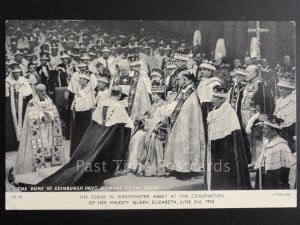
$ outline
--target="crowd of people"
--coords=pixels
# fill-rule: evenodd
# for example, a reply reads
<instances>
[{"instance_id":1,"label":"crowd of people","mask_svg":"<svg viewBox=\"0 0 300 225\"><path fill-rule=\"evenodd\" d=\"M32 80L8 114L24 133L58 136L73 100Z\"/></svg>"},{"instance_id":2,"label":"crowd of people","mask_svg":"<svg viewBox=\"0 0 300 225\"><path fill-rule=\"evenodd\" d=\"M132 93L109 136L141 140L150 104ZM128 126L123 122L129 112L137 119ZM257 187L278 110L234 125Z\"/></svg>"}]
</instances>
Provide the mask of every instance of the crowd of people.
<instances>
[{"instance_id":1,"label":"crowd of people","mask_svg":"<svg viewBox=\"0 0 300 225\"><path fill-rule=\"evenodd\" d=\"M230 64L226 58L213 52L204 54L199 45L189 46L186 41L149 36L144 37L127 34L110 35L94 26L77 27L73 29L69 24L33 23L26 27L21 27L17 24L9 26L6 39L6 151L18 150L15 166L16 174L32 173L41 168L62 165L61 169L38 184L48 186L103 185L103 181L109 177L131 173L137 176L173 176L181 180L196 179L204 175L205 186L208 190L251 189L250 172L256 172L255 189L276 189L295 188L296 156L296 114L295 71L289 55L283 56L283 62L272 69L265 57L260 60L246 55L244 59L236 59ZM64 158L63 140L70 140L70 161ZM99 164L107 167L96 171L95 166ZM78 160L85 163L79 165Z\"/></svg>"}]
</instances>

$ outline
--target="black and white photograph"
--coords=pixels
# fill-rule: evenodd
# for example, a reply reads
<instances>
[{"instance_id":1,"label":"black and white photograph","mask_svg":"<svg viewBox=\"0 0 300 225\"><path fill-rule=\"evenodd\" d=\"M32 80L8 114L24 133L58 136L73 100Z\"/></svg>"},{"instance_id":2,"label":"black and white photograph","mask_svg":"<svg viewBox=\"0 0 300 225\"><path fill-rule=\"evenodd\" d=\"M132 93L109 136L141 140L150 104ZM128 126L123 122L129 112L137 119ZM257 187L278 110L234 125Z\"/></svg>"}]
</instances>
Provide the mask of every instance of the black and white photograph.
<instances>
[{"instance_id":1,"label":"black and white photograph","mask_svg":"<svg viewBox=\"0 0 300 225\"><path fill-rule=\"evenodd\" d=\"M57 197L65 210L77 207L63 202L66 194L77 194L76 201L86 201L80 207L95 205L128 208L125 192L133 200L130 204L141 208L179 207L182 203L187 208L200 208L226 197L226 193L237 196L246 192L259 199L267 206L266 191L278 191L291 199L276 199L278 204L293 206L296 202L297 176L296 129L296 23L292 21L228 21L144 20L7 20L5 27L5 194L37 198ZM28 197L23 197L24 203L7 203L7 208L22 209L26 206L25 202ZM90 198L98 198L96 203L91 203Z\"/></svg>"}]
</instances>

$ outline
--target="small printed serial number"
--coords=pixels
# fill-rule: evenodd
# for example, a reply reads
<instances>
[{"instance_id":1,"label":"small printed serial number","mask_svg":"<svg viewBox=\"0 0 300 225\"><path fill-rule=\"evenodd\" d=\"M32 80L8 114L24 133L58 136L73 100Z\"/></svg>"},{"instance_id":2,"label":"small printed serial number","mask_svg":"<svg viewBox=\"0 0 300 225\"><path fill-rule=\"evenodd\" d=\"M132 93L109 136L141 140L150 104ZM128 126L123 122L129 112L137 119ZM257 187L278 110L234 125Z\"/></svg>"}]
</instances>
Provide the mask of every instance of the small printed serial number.
<instances>
[{"instance_id":1,"label":"small printed serial number","mask_svg":"<svg viewBox=\"0 0 300 225\"><path fill-rule=\"evenodd\" d=\"M273 193L273 196L280 197L291 196L291 194L289 193Z\"/></svg>"},{"instance_id":2,"label":"small printed serial number","mask_svg":"<svg viewBox=\"0 0 300 225\"><path fill-rule=\"evenodd\" d=\"M23 196L21 195L11 195L10 198L13 199L22 199Z\"/></svg>"}]
</instances>

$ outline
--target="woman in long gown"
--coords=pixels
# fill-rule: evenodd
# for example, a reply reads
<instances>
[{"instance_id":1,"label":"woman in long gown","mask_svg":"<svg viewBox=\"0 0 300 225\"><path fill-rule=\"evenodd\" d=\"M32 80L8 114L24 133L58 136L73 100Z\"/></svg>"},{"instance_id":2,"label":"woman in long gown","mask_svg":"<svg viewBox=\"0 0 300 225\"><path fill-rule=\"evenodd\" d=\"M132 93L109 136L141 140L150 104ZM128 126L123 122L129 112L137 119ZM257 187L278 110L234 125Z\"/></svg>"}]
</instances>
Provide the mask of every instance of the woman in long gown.
<instances>
[{"instance_id":1,"label":"woman in long gown","mask_svg":"<svg viewBox=\"0 0 300 225\"><path fill-rule=\"evenodd\" d=\"M125 108L121 101L123 97L122 91L119 86L114 86L112 90L110 99L104 102L97 107L93 114L92 121L81 141L78 146L69 162L57 172L37 184L37 186L102 186L104 180L110 178L118 170L122 169L123 167L129 143L131 128L133 128L133 124L127 113Z\"/></svg>"},{"instance_id":2,"label":"woman in long gown","mask_svg":"<svg viewBox=\"0 0 300 225\"><path fill-rule=\"evenodd\" d=\"M162 98L161 94L164 94L164 90L158 90L152 89L153 97L154 103L149 111L147 118L145 119L144 136L144 144L141 146L139 146L141 150L140 153L140 161L138 162L138 166L136 170L136 175L145 176L165 176L164 157L164 152L166 132L166 127L160 122L165 116L167 104Z\"/></svg>"}]
</instances>

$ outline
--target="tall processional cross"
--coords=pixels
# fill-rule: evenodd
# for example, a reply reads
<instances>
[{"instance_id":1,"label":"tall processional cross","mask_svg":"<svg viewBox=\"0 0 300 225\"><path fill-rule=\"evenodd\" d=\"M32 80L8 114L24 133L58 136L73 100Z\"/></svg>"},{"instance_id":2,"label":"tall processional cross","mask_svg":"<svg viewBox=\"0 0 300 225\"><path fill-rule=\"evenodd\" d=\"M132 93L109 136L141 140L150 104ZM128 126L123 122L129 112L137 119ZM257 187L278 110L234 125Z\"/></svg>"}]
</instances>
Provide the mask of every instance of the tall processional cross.
<instances>
[{"instance_id":1,"label":"tall processional cross","mask_svg":"<svg viewBox=\"0 0 300 225\"><path fill-rule=\"evenodd\" d=\"M257 43L258 47L257 45L257 56L256 58L258 61L261 60L261 56L260 45L261 44L260 39L260 33L268 33L270 30L268 28L264 29L261 29L260 26L260 21L256 21L256 28L248 28L248 32L249 34L252 33L256 33Z\"/></svg>"}]
</instances>

